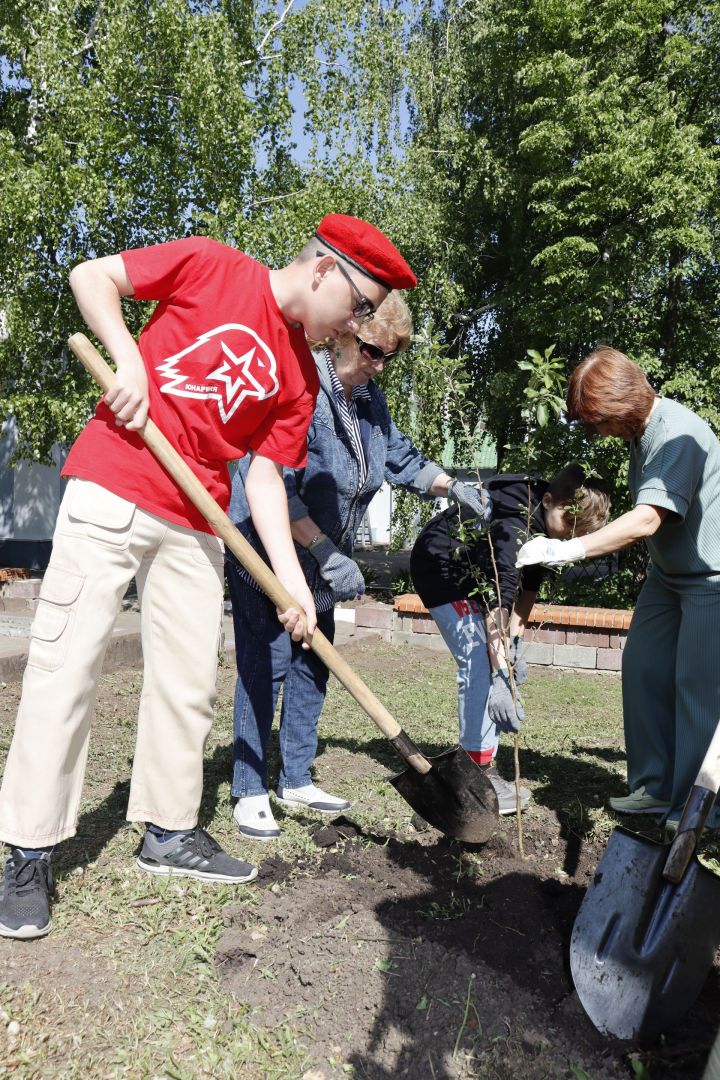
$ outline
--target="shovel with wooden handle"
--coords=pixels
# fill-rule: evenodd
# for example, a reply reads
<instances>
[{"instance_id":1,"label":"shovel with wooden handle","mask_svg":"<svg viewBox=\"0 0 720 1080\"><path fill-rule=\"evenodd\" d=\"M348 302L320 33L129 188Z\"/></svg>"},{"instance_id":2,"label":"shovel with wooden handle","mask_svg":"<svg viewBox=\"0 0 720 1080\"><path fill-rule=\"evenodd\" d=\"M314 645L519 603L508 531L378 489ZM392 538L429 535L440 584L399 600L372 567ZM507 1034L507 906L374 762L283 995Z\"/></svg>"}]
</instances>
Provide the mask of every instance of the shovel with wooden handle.
<instances>
[{"instance_id":1,"label":"shovel with wooden handle","mask_svg":"<svg viewBox=\"0 0 720 1080\"><path fill-rule=\"evenodd\" d=\"M316 630L309 645L360 705L409 767L391 779L391 783L419 815L444 834L463 842L485 843L496 827L498 819L498 801L492 785L464 749L459 746L431 758L425 757L394 718L321 632ZM198 510L213 530L255 579L273 603L282 611L292 607L302 610L208 492L180 455L149 418L139 435L156 458ZM84 334L75 334L69 340L68 345L105 393L109 390L115 378L114 373Z\"/></svg>"},{"instance_id":2,"label":"shovel with wooden handle","mask_svg":"<svg viewBox=\"0 0 720 1080\"><path fill-rule=\"evenodd\" d=\"M596 1027L602 1032L620 1038L649 1038L666 1030L681 1019L702 989L720 942L720 878L700 863L694 852L720 785L720 729L718 725L687 801L673 843L659 844L622 828L615 828L576 917L570 944L571 971L581 1003Z\"/></svg>"}]
</instances>

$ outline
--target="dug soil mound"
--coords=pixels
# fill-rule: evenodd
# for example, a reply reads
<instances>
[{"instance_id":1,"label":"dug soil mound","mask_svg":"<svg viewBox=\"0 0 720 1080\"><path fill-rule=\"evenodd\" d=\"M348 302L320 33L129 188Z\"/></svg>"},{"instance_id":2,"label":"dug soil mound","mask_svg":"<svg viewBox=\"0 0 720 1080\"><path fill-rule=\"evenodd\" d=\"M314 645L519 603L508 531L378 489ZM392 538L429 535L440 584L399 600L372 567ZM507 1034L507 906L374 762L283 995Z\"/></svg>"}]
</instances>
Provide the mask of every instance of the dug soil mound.
<instances>
[{"instance_id":1,"label":"dug soil mound","mask_svg":"<svg viewBox=\"0 0 720 1080\"><path fill-rule=\"evenodd\" d=\"M574 918L602 849L585 844L566 873L570 847L562 840L557 820L549 813L545 822L533 822L526 835L526 859L516 856L512 822L502 821L488 845L472 850L447 841L432 829L411 839L365 834L344 818L314 833L322 854L294 867L272 857L263 864L260 881L267 888L251 922L246 907L230 913L216 954L221 978L234 995L254 1009L253 1020L260 1028L288 1024L295 1040L308 1048L308 1077L437 1080L474 1076L483 1080L560 1080L610 1080L635 1076L698 1080L720 1015L720 982L715 971L683 1026L653 1047L636 1047L600 1036L586 1017L574 991L568 968L568 944Z\"/></svg>"}]
</instances>

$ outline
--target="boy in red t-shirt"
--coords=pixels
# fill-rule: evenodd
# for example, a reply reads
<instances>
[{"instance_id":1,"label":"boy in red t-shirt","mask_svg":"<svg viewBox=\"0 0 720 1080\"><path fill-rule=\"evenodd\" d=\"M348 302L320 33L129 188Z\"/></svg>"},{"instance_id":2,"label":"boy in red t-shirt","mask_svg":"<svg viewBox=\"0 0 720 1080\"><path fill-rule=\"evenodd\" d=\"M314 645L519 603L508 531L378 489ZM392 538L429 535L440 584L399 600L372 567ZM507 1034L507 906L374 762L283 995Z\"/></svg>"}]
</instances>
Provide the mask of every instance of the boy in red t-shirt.
<instances>
[{"instance_id":1,"label":"boy in red t-shirt","mask_svg":"<svg viewBox=\"0 0 720 1080\"><path fill-rule=\"evenodd\" d=\"M117 365L117 380L70 451L63 473L69 478L33 628L19 712L0 794L0 838L11 847L0 889L0 935L29 939L49 932L52 847L75 832L98 675L120 602L133 576L141 596L144 678L127 818L148 825L138 863L145 871L235 884L253 879L257 869L226 854L197 823L202 787L203 753L212 718L223 593L223 544L153 457L138 434L149 414L225 510L229 499L228 461L252 453L246 488L253 519L278 578L300 604L277 615L296 642L313 634L315 606L294 552L282 468L304 466L307 434L318 388L316 369L305 340L356 333L393 288L414 286L416 279L398 251L380 231L357 218L329 214L292 264L272 271L240 252L205 238L191 238L89 261L73 269L70 282L82 315ZM125 325L120 297L158 301L136 344Z\"/></svg>"}]
</instances>

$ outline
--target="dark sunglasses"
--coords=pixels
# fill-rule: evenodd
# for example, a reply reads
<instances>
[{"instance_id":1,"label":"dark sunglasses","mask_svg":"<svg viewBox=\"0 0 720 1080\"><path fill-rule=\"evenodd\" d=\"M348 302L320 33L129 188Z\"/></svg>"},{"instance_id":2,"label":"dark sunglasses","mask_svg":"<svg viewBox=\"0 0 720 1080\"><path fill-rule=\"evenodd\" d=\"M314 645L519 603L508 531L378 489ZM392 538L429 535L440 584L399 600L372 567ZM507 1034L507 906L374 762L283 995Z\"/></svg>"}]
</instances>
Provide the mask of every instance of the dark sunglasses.
<instances>
[{"instance_id":1,"label":"dark sunglasses","mask_svg":"<svg viewBox=\"0 0 720 1080\"><path fill-rule=\"evenodd\" d=\"M356 304L352 310L352 314L355 319L359 321L369 321L373 319L376 309L374 304L361 292L352 278L342 264L338 257L336 257L336 265L349 284L353 293L357 300ZM327 253L326 252L317 251L316 254L319 258Z\"/></svg>"},{"instance_id":2,"label":"dark sunglasses","mask_svg":"<svg viewBox=\"0 0 720 1080\"><path fill-rule=\"evenodd\" d=\"M387 362L397 355L398 349L386 353L377 345L366 341L355 335L355 340L361 352L365 353L372 360L378 362L380 361Z\"/></svg>"}]
</instances>

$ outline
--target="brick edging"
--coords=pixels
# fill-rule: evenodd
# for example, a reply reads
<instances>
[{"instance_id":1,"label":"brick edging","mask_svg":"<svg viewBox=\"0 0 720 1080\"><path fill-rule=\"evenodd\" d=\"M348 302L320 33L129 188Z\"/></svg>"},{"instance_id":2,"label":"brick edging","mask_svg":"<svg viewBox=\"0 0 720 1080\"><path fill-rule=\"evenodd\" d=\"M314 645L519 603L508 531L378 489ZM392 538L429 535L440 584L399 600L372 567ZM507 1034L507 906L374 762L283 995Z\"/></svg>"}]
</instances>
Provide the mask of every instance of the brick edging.
<instances>
[{"instance_id":1,"label":"brick edging","mask_svg":"<svg viewBox=\"0 0 720 1080\"><path fill-rule=\"evenodd\" d=\"M528 622L533 625L546 624L614 630L628 630L633 614L631 610L536 604L532 608ZM393 604L393 609L402 614L428 615L428 611L417 594L409 593L396 597Z\"/></svg>"},{"instance_id":2,"label":"brick edging","mask_svg":"<svg viewBox=\"0 0 720 1080\"><path fill-rule=\"evenodd\" d=\"M615 672L620 670L623 649L632 617L632 611L555 605L534 605L524 639L524 653L529 663L544 666ZM393 605L380 603L360 605L355 612L356 636L379 635L386 641L401 644L418 644L445 652L446 647L434 621L417 594L404 594L395 598Z\"/></svg>"}]
</instances>

